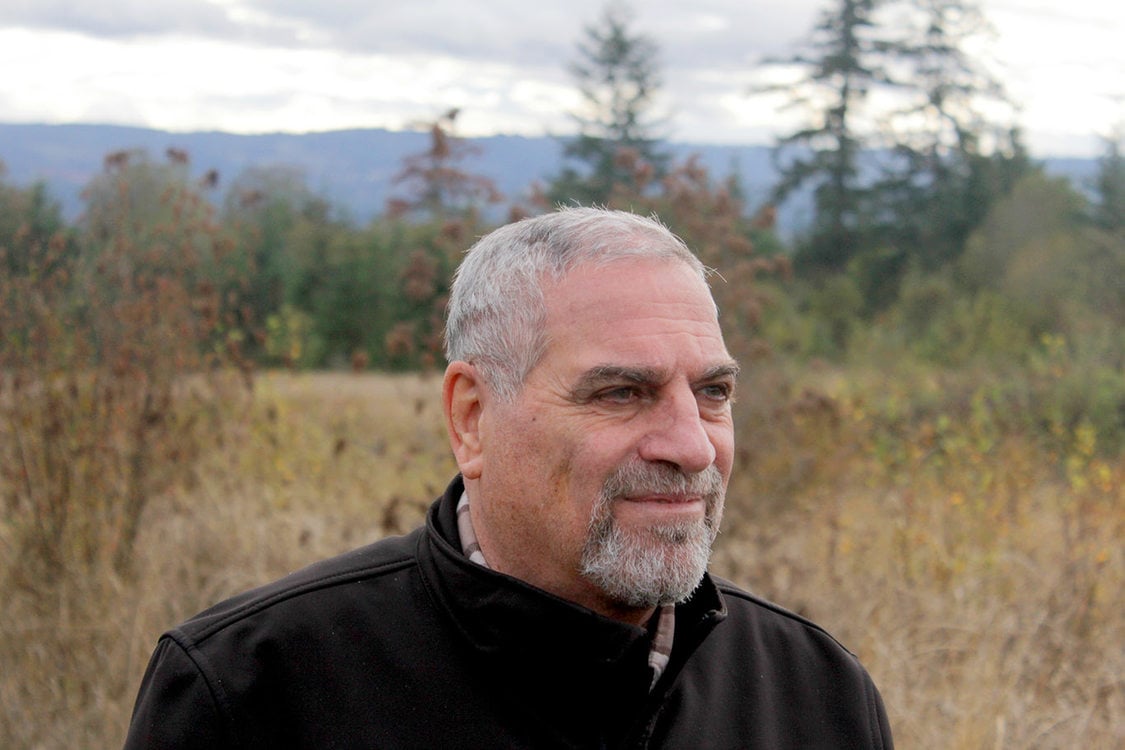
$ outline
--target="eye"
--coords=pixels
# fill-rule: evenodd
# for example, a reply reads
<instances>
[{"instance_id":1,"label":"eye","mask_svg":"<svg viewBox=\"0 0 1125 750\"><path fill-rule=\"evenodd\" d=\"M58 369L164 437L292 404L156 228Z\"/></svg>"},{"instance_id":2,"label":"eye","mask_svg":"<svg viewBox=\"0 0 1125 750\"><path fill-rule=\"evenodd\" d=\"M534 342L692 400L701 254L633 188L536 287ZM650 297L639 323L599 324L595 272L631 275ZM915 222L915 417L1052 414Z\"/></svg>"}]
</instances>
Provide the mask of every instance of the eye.
<instances>
[{"instance_id":1,"label":"eye","mask_svg":"<svg viewBox=\"0 0 1125 750\"><path fill-rule=\"evenodd\" d=\"M652 389L642 385L633 385L633 383L625 383L625 385L613 386L598 391L593 400L608 406L627 406L639 404L652 398Z\"/></svg>"},{"instance_id":2,"label":"eye","mask_svg":"<svg viewBox=\"0 0 1125 750\"><path fill-rule=\"evenodd\" d=\"M635 402L643 396L642 392L635 386L628 385L626 386L618 386L604 390L598 393L596 397L598 401L611 404L627 404Z\"/></svg>"},{"instance_id":3,"label":"eye","mask_svg":"<svg viewBox=\"0 0 1125 750\"><path fill-rule=\"evenodd\" d=\"M730 383L712 383L700 387L697 392L701 398L714 402L721 403L729 402L732 398L733 388Z\"/></svg>"}]
</instances>

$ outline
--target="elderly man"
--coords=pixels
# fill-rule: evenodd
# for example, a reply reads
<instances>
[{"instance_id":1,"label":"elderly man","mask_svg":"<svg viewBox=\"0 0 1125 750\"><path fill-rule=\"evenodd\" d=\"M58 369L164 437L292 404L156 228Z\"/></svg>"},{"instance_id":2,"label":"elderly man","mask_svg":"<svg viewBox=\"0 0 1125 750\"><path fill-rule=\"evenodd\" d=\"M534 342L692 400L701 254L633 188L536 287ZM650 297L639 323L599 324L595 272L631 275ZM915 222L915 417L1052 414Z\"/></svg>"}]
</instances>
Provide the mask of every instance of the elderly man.
<instances>
[{"instance_id":1,"label":"elderly man","mask_svg":"<svg viewBox=\"0 0 1125 750\"><path fill-rule=\"evenodd\" d=\"M891 738L880 696L859 662L819 627L705 573L712 543L718 530L733 455L731 404L738 367L725 348L704 268L682 242L653 220L597 209L570 209L506 226L485 237L468 253L455 279L449 310L443 401L449 438L461 473L430 510L425 527L321 563L208 610L162 637L145 676L127 742L128 748L891 748Z\"/></svg>"}]
</instances>

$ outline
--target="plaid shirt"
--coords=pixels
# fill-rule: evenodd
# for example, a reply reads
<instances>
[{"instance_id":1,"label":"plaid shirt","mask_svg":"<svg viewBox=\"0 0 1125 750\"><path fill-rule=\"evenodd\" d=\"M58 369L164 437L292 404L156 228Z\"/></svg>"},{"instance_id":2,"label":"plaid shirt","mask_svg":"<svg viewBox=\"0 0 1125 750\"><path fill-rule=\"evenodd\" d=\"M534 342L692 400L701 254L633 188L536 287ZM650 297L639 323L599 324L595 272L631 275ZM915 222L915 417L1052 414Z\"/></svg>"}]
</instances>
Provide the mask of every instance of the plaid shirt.
<instances>
[{"instance_id":1,"label":"plaid shirt","mask_svg":"<svg viewBox=\"0 0 1125 750\"><path fill-rule=\"evenodd\" d=\"M654 687L669 662L674 636L674 605L664 605L655 612L655 625L648 659L653 675L650 685L650 690ZM462 493L456 510L458 531L463 552L468 559L486 568L489 566L482 552L472 525L469 509L469 501L467 493Z\"/></svg>"}]
</instances>

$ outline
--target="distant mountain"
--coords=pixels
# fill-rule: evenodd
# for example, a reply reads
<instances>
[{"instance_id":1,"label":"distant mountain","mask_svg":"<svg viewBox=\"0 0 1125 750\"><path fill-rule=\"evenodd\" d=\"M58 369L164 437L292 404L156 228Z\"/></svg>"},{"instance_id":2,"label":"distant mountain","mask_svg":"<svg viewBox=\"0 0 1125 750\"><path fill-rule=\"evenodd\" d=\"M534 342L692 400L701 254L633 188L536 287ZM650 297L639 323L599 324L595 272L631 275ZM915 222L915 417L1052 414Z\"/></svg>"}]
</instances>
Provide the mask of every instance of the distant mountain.
<instances>
[{"instance_id":1,"label":"distant mountain","mask_svg":"<svg viewBox=\"0 0 1125 750\"><path fill-rule=\"evenodd\" d=\"M228 182L249 167L282 166L298 168L305 176L309 187L358 223L365 223L380 213L395 190L391 179L401 168L403 158L427 149L429 134L422 132L398 132L376 129L300 134L239 135L216 132L176 133L133 127L90 125L0 125L0 160L7 165L8 179L22 186L43 180L54 198L59 201L67 218L72 220L82 212L81 189L102 169L104 156L119 150L142 149L158 160L170 147L188 152L193 170L200 175L213 168ZM548 137L495 136L470 140L480 152L466 161L467 170L491 178L509 201L525 195L536 181L545 184L562 169L562 147L558 140ZM670 144L668 149L679 159L694 154L717 180L737 172L746 197L753 206L764 201L774 180L768 147Z\"/></svg>"},{"instance_id":2,"label":"distant mountain","mask_svg":"<svg viewBox=\"0 0 1125 750\"><path fill-rule=\"evenodd\" d=\"M309 187L362 223L378 213L391 193L391 180L405 156L427 148L427 133L356 130L299 135L273 134L247 136L216 132L178 133L131 127L88 125L0 125L0 157L7 165L10 178L20 184L43 179L70 218L81 212L80 190L102 169L105 155L119 150L142 149L159 160L170 147L188 152L193 170L200 175L214 168L227 183L249 167L283 166L298 168L305 176ZM516 144L509 157L526 172L535 169L534 164L548 164L555 159L550 143L540 144L536 154L534 142ZM493 165L511 182L519 171L497 158Z\"/></svg>"},{"instance_id":3,"label":"distant mountain","mask_svg":"<svg viewBox=\"0 0 1125 750\"><path fill-rule=\"evenodd\" d=\"M0 161L7 165L7 179L21 186L43 181L70 220L82 212L81 190L102 168L105 155L125 149L142 149L159 160L169 147L188 152L193 170L200 175L214 168L227 183L249 167L284 166L298 168L305 175L308 186L360 225L378 215L395 191L391 179L400 170L403 158L427 149L429 134L371 129L302 134L239 135L216 132L176 133L133 127L90 125L28 125L0 124ZM509 201L519 198L537 181L545 183L562 168L562 148L558 141L549 137L495 136L471 140L481 152L467 161L466 169L492 178ZM675 143L668 146L677 159L695 154L716 180L736 174L751 207L764 202L775 180L768 146L733 146ZM1081 188L1088 184L1096 169L1095 159L1046 159L1047 171L1072 178ZM791 201L779 214L779 226L786 235L805 223L809 212L807 199Z\"/></svg>"}]
</instances>

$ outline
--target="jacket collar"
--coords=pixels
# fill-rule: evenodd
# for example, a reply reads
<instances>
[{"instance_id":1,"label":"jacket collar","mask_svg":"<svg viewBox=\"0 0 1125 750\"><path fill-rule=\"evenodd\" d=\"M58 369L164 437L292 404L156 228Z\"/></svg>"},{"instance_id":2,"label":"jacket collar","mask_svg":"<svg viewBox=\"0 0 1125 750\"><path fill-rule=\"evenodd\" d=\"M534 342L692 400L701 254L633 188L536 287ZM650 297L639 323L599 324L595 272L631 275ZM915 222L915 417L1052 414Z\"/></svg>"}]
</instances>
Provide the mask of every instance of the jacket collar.
<instances>
[{"instance_id":1,"label":"jacket collar","mask_svg":"<svg viewBox=\"0 0 1125 750\"><path fill-rule=\"evenodd\" d=\"M538 661L545 652L560 664L601 670L615 665L647 674L648 637L645 629L616 621L530 585L518 579L482 567L463 557L456 529L456 502L464 488L460 477L456 477L427 515L426 532L419 540L419 562L432 598L477 650ZM727 615L723 599L708 575L690 599L676 608L677 632L669 671L676 671L717 623Z\"/></svg>"}]
</instances>

